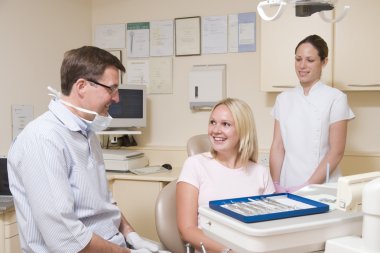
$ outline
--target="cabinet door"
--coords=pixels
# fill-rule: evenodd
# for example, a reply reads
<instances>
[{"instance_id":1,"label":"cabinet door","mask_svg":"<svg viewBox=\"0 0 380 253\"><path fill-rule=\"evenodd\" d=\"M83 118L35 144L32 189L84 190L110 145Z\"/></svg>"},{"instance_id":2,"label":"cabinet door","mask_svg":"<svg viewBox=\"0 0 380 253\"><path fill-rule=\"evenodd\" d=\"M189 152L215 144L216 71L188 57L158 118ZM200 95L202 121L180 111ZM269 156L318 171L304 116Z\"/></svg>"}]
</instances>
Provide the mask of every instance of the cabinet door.
<instances>
[{"instance_id":1,"label":"cabinet door","mask_svg":"<svg viewBox=\"0 0 380 253\"><path fill-rule=\"evenodd\" d=\"M111 185L113 196L122 212L134 229L142 236L152 240L159 241L156 231L155 224L155 205L157 197L164 184L165 183L153 181L146 181L115 179Z\"/></svg>"},{"instance_id":2,"label":"cabinet door","mask_svg":"<svg viewBox=\"0 0 380 253\"><path fill-rule=\"evenodd\" d=\"M319 16L317 12L309 17L296 17L294 5L289 3L286 7L286 9L280 18L274 21L265 21L260 18L261 38L261 65L260 63L261 71L261 91L281 91L287 88L296 86L299 83L294 68L295 48L300 41L309 35L316 34L322 37L327 42L331 54L332 50L332 38L333 24L324 22ZM329 62L324 69L322 79L326 84L331 85L332 75L332 63Z\"/></svg>"},{"instance_id":3,"label":"cabinet door","mask_svg":"<svg viewBox=\"0 0 380 253\"><path fill-rule=\"evenodd\" d=\"M21 248L19 240L19 236L17 235L7 239L6 238L4 243L5 245L5 253L21 253Z\"/></svg>"},{"instance_id":4,"label":"cabinet door","mask_svg":"<svg viewBox=\"0 0 380 253\"><path fill-rule=\"evenodd\" d=\"M21 252L21 249L19 239L17 226L16 219L16 215L14 209L10 209L0 214L0 252L3 253L17 253Z\"/></svg>"},{"instance_id":5,"label":"cabinet door","mask_svg":"<svg viewBox=\"0 0 380 253\"><path fill-rule=\"evenodd\" d=\"M338 1L337 12L342 9L342 5L347 4L351 7L346 17L335 25L335 45L334 82L334 86L343 90L380 90L380 66L379 62L380 54L380 48L379 44L380 38L380 28L378 27L380 23L380 0L345 0L343 1Z\"/></svg>"}]
</instances>

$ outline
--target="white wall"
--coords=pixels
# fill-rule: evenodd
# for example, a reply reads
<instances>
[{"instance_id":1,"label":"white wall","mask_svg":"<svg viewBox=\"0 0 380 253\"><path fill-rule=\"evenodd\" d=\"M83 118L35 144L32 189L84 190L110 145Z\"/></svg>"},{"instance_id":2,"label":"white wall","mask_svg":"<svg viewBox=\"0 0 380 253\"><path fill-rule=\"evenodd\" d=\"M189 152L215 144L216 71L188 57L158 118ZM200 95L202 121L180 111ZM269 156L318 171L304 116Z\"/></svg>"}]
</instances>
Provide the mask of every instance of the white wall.
<instances>
[{"instance_id":1,"label":"white wall","mask_svg":"<svg viewBox=\"0 0 380 253\"><path fill-rule=\"evenodd\" d=\"M91 0L77 0L32 0L0 0L0 83L1 87L0 98L0 113L1 117L0 134L0 154L6 154L12 139L11 118L11 104L26 104L33 105L35 118L46 110L49 100L46 87L51 84L56 88L60 88L60 67L64 52L70 49L91 44Z\"/></svg>"},{"instance_id":2,"label":"white wall","mask_svg":"<svg viewBox=\"0 0 380 253\"><path fill-rule=\"evenodd\" d=\"M35 117L46 111L49 100L45 86L53 84L59 90L59 69L64 51L92 43L92 32L96 24L122 23L169 19L189 16L226 15L234 13L256 11L257 0L106 0L32 0L0 0L0 88L0 114L1 118L0 133L0 154L6 154L11 142L11 104L33 104ZM173 57L173 94L157 95L149 95L149 125L138 138L139 145L152 147L163 146L183 148L189 136L206 131L209 112L192 113L189 108L187 89L187 75L193 64L227 64L227 96L243 98L252 106L255 115L259 138L260 149L269 149L272 138L273 119L269 114L277 94L261 92L259 81L260 33L259 26L260 18L257 18L257 52L194 56L188 57ZM357 117L349 126L348 144L346 149L348 153L380 154L380 121L377 116L380 112L380 92L348 92L349 102Z\"/></svg>"},{"instance_id":3,"label":"white wall","mask_svg":"<svg viewBox=\"0 0 380 253\"><path fill-rule=\"evenodd\" d=\"M143 130L143 135L138 137L138 144L144 146L176 146L183 147L190 136L207 130L209 112L198 112L194 113L189 109L188 94L188 72L194 64L227 64L227 95L233 97L238 97L247 101L252 106L256 119L257 128L260 134L259 141L264 147L268 147L272 137L272 119L269 114L271 106L274 102L274 95L267 95L259 90L259 49L258 52L221 54L184 57L173 57L173 94L154 94L149 96L149 126ZM178 17L214 15L225 15L243 12L256 12L257 1L235 0L209 0L205 1L199 0L190 1L180 0L131 0L127 1L119 0L106 1L93 0L93 25L100 24L122 23L144 21L171 19Z\"/></svg>"},{"instance_id":4,"label":"white wall","mask_svg":"<svg viewBox=\"0 0 380 253\"><path fill-rule=\"evenodd\" d=\"M257 52L194 56L188 57L173 57L173 94L167 95L149 95L149 126L143 130L143 134L138 140L141 146L184 146L189 136L206 131L209 112L193 113L189 110L187 87L188 83L187 77L192 65L199 64L227 64L227 96L238 97L245 100L252 106L255 116L259 137L259 145L262 150L268 150L272 141L273 121L270 112L275 100L276 93L265 93L260 91L259 75L260 71L259 61L260 53L260 25L261 19L257 16ZM111 0L107 1L93 0L93 25L100 24L122 23L168 19L173 19L177 17L195 16L224 15L242 12L256 12L257 0L163 0ZM375 118L380 112L380 92L350 92L348 95L350 104L357 117L349 125L349 131L346 151L353 153L371 153L380 154L380 120Z\"/></svg>"}]
</instances>

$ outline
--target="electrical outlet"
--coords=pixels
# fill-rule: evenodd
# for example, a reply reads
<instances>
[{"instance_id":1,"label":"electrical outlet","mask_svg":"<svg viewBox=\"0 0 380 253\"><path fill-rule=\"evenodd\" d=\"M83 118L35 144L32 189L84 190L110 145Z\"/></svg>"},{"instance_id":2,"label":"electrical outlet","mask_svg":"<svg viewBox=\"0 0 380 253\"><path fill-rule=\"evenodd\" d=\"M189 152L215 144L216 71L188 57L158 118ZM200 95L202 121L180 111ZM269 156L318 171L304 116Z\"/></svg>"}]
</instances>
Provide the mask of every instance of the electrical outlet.
<instances>
[{"instance_id":1,"label":"electrical outlet","mask_svg":"<svg viewBox=\"0 0 380 253\"><path fill-rule=\"evenodd\" d=\"M110 135L109 138L110 143L113 144L118 144L118 138L122 137L122 135Z\"/></svg>"},{"instance_id":2,"label":"electrical outlet","mask_svg":"<svg viewBox=\"0 0 380 253\"><path fill-rule=\"evenodd\" d=\"M260 153L259 156L259 160L260 164L268 168L269 168L269 153Z\"/></svg>"},{"instance_id":3,"label":"electrical outlet","mask_svg":"<svg viewBox=\"0 0 380 253\"><path fill-rule=\"evenodd\" d=\"M117 136L113 136L111 137L110 138L110 143L113 144L117 144L118 137Z\"/></svg>"}]
</instances>

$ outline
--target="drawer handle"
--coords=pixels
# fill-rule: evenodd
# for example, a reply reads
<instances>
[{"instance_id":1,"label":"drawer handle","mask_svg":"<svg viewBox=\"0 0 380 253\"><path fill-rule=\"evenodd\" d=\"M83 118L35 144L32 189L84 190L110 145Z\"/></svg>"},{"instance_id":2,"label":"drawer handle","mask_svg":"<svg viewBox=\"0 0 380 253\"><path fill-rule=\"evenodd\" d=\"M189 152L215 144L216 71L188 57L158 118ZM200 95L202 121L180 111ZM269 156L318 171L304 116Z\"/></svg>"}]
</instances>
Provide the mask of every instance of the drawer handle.
<instances>
[{"instance_id":1,"label":"drawer handle","mask_svg":"<svg viewBox=\"0 0 380 253\"><path fill-rule=\"evenodd\" d=\"M358 84L348 84L348 86L353 87L380 87L380 84L366 84L362 85Z\"/></svg>"},{"instance_id":2,"label":"drawer handle","mask_svg":"<svg viewBox=\"0 0 380 253\"><path fill-rule=\"evenodd\" d=\"M276 88L293 88L296 86L286 85L274 85L271 87Z\"/></svg>"}]
</instances>

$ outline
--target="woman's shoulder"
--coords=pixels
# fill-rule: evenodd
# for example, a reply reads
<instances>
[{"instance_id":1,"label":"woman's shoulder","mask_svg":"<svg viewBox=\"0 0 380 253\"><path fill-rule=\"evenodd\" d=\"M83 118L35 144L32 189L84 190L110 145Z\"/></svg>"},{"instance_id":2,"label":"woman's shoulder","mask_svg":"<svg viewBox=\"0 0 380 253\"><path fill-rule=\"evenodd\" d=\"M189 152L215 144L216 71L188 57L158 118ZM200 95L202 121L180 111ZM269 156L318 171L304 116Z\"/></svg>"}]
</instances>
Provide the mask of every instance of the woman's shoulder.
<instances>
[{"instance_id":1,"label":"woman's shoulder","mask_svg":"<svg viewBox=\"0 0 380 253\"><path fill-rule=\"evenodd\" d=\"M278 100L281 100L291 98L298 94L299 92L300 94L300 86L296 86L296 87L285 90L280 93L277 97Z\"/></svg>"},{"instance_id":2,"label":"woman's shoulder","mask_svg":"<svg viewBox=\"0 0 380 253\"><path fill-rule=\"evenodd\" d=\"M186 164L204 163L209 161L213 158L210 152L203 152L205 153L201 153L190 156L186 158L185 163Z\"/></svg>"},{"instance_id":3,"label":"woman's shoulder","mask_svg":"<svg viewBox=\"0 0 380 253\"><path fill-rule=\"evenodd\" d=\"M336 96L345 96L347 95L340 90L334 87L324 84L323 84L320 86L323 91L328 94L330 94Z\"/></svg>"}]
</instances>

